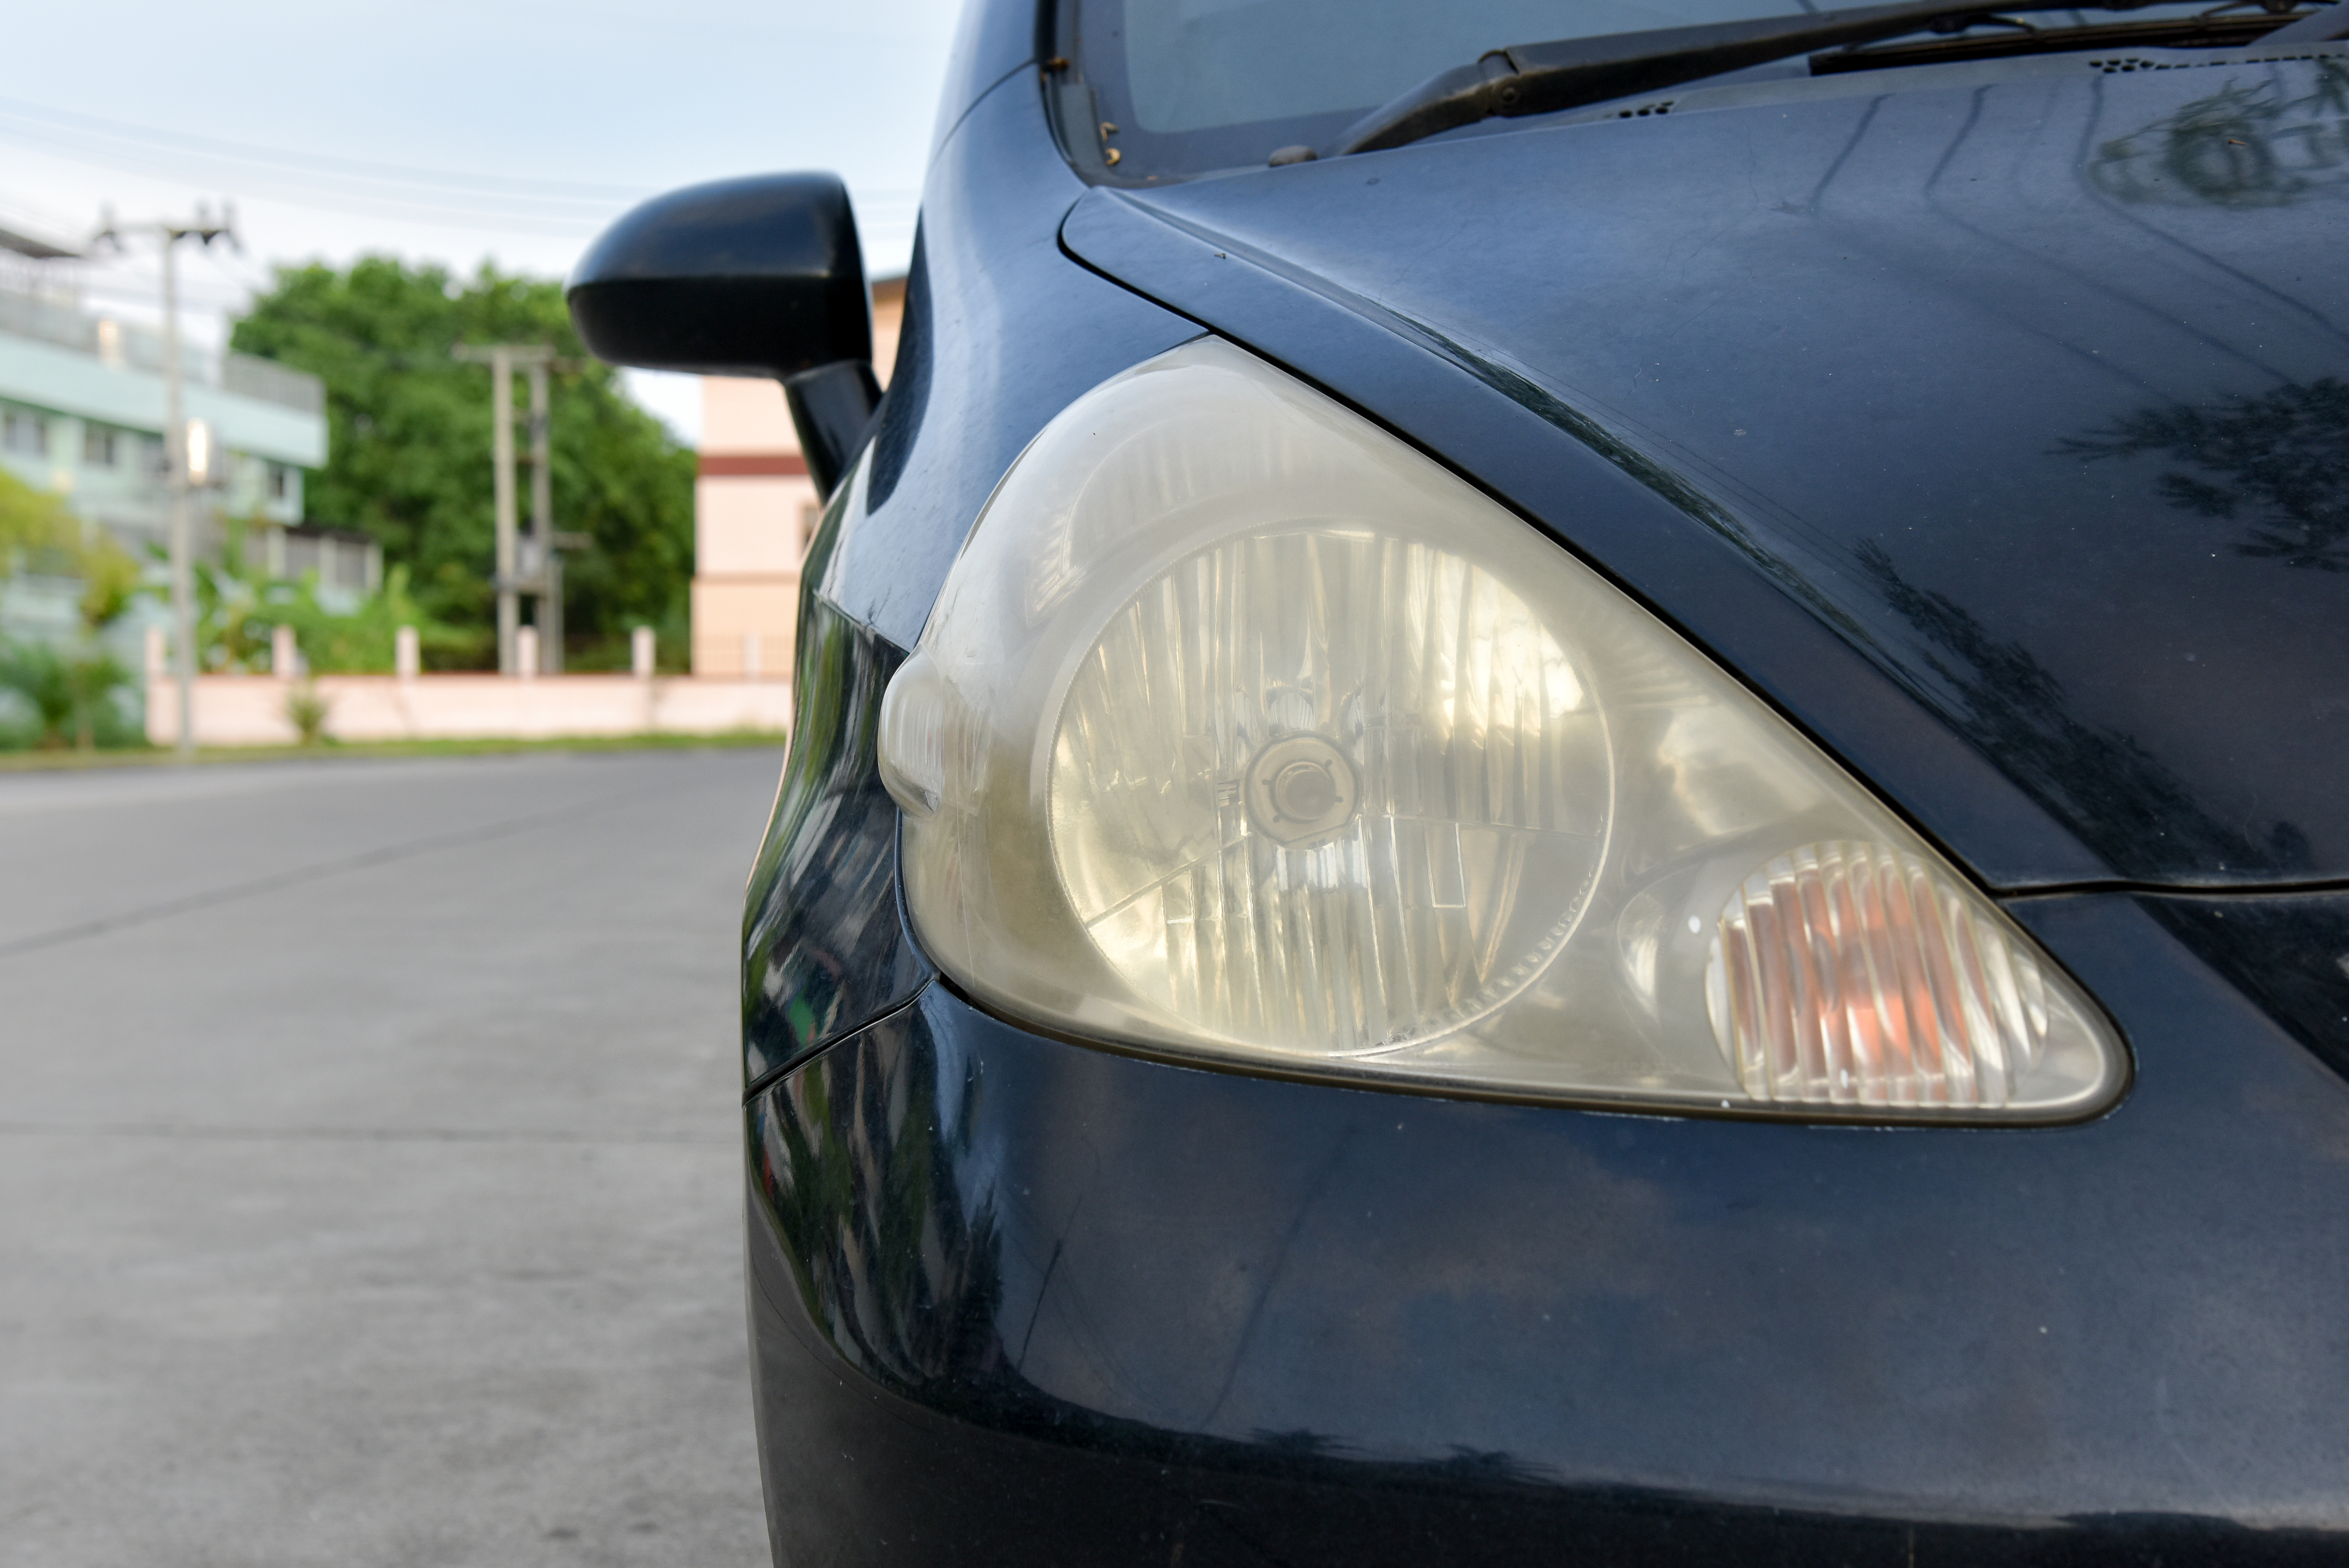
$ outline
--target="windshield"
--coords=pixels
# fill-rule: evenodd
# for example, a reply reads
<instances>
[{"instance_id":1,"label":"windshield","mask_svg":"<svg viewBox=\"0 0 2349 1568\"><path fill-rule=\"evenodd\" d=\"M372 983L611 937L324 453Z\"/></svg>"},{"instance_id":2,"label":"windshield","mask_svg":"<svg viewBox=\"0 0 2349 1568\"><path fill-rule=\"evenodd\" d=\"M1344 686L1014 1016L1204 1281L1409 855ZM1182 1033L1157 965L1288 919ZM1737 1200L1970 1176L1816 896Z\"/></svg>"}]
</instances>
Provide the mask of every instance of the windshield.
<instances>
[{"instance_id":1,"label":"windshield","mask_svg":"<svg viewBox=\"0 0 2349 1568\"><path fill-rule=\"evenodd\" d=\"M1079 13L1076 54L1125 165L1119 174L1143 178L1262 162L1269 151L1285 144L1323 142L1365 114L1442 69L1511 44L1777 16L1808 8L1798 0L1086 0Z\"/></svg>"},{"instance_id":2,"label":"windshield","mask_svg":"<svg viewBox=\"0 0 2349 1568\"><path fill-rule=\"evenodd\" d=\"M1130 112L1140 130L1172 132L1378 107L1444 67L1470 62L1487 50L1514 44L1764 17L1806 8L1788 0L1109 0L1099 7L1122 22L1122 52Z\"/></svg>"},{"instance_id":3,"label":"windshield","mask_svg":"<svg viewBox=\"0 0 2349 1568\"><path fill-rule=\"evenodd\" d=\"M1104 146L1120 179L1144 181L1262 163L1273 151L1290 145L1324 147L1361 117L1446 68L1473 62L1488 50L1534 43L1774 17L1839 8L1805 0L1083 0L1075 43L1083 84L1093 93ZM2135 16L2202 11L2199 4L2143 6ZM2048 15L2042 26L2087 23L2096 12ZM2251 36L2273 21L2253 8ZM1782 68L1804 71L1796 59Z\"/></svg>"}]
</instances>

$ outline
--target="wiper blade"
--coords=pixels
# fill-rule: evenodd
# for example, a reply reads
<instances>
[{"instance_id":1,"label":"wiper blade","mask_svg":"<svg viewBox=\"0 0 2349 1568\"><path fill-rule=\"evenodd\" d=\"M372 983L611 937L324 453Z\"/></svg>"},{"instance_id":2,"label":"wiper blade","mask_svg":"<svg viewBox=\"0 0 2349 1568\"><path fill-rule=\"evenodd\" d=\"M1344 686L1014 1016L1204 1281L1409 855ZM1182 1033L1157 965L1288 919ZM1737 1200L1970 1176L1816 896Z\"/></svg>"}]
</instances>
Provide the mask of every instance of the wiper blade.
<instances>
[{"instance_id":1,"label":"wiper blade","mask_svg":"<svg viewBox=\"0 0 2349 1568\"><path fill-rule=\"evenodd\" d=\"M1337 146L1337 154L1387 150L1489 118L1546 114L1664 88L1815 50L1880 40L1924 30L1955 33L2004 13L2085 9L2128 12L2156 0L2027 0L2007 5L1952 5L1949 0L1909 0L1901 4L1525 45L1490 51L1474 64L1439 73L1355 123Z\"/></svg>"},{"instance_id":2,"label":"wiper blade","mask_svg":"<svg viewBox=\"0 0 2349 1568\"><path fill-rule=\"evenodd\" d=\"M2335 4L2294 20L2266 35L2260 42L2276 44L2300 44L2349 39L2349 5L2339 4Z\"/></svg>"},{"instance_id":3,"label":"wiper blade","mask_svg":"<svg viewBox=\"0 0 2349 1568\"><path fill-rule=\"evenodd\" d=\"M2209 12L2194 16L2133 20L2031 31L1908 39L1813 54L1808 66L1814 77L1949 61L2101 50L2237 48L2254 44L2295 41L2282 36L2282 30L2302 22L2349 23L2337 5L2331 11L2311 15L2254 11L2226 16Z\"/></svg>"}]
</instances>

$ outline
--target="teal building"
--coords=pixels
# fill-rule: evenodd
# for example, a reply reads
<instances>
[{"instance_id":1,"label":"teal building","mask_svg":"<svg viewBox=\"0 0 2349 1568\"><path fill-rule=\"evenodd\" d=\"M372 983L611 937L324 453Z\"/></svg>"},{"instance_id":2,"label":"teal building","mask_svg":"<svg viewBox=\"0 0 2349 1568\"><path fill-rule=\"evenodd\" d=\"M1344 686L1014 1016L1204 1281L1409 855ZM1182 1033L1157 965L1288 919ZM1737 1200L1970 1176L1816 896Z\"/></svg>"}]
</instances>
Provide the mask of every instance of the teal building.
<instances>
[{"instance_id":1,"label":"teal building","mask_svg":"<svg viewBox=\"0 0 2349 1568\"><path fill-rule=\"evenodd\" d=\"M0 288L0 465L35 487L61 493L87 526L104 529L142 561L168 546L170 500L163 448L165 394L160 332L83 308L72 297ZM285 576L316 571L322 598L354 600L375 587L380 573L380 549L361 536L305 524L304 475L325 463L327 440L323 385L316 378L246 356L183 352L184 412L207 423L219 457L215 485L197 493L192 509L198 556L218 553L227 516L247 517L256 525L247 544ZM0 589L0 635L22 638L70 636L75 628L76 587L22 575ZM152 600L144 602L114 635L133 653L145 626L168 618Z\"/></svg>"}]
</instances>

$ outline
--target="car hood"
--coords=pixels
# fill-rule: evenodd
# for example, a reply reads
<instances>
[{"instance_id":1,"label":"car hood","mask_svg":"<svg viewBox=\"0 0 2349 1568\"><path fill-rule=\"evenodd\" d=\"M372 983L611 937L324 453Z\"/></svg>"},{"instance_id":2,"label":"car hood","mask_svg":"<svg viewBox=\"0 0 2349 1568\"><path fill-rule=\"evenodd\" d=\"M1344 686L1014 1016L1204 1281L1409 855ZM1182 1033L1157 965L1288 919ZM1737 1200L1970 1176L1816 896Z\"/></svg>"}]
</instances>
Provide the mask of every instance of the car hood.
<instances>
[{"instance_id":1,"label":"car hood","mask_svg":"<svg viewBox=\"0 0 2349 1568\"><path fill-rule=\"evenodd\" d=\"M1133 202L1495 366L1562 405L1561 429L1629 444L1699 523L1738 534L1740 548L1969 738L2127 880L2172 886L2292 885L2349 874L2349 161L2339 141L2349 52L2267 59L2241 51L2164 54L2165 64L2063 56L1720 88L1571 123L1457 136L1402 150L1098 198Z\"/></svg>"}]
</instances>

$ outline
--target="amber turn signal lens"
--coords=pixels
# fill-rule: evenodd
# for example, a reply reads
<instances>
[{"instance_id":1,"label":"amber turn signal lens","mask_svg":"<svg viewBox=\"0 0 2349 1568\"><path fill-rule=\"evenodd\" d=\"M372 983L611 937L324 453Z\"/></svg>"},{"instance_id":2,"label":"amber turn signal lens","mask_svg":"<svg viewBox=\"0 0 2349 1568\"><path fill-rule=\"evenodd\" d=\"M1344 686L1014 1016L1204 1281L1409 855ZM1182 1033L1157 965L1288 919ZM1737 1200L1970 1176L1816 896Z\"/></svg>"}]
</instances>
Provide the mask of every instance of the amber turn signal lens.
<instances>
[{"instance_id":1,"label":"amber turn signal lens","mask_svg":"<svg viewBox=\"0 0 2349 1568\"><path fill-rule=\"evenodd\" d=\"M1750 875L1730 898L1719 919L1707 971L1708 1002L1717 1039L1749 1101L1792 1106L1879 1107L1917 1111L2018 1111L2058 1115L2093 1105L2113 1086L2095 1024L2043 967L2027 940L1975 890L1939 872L1920 855L1875 842L1814 843L1774 858Z\"/></svg>"}]
</instances>

